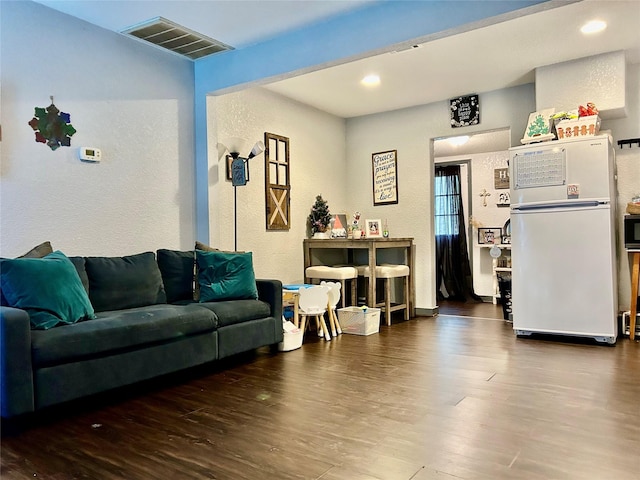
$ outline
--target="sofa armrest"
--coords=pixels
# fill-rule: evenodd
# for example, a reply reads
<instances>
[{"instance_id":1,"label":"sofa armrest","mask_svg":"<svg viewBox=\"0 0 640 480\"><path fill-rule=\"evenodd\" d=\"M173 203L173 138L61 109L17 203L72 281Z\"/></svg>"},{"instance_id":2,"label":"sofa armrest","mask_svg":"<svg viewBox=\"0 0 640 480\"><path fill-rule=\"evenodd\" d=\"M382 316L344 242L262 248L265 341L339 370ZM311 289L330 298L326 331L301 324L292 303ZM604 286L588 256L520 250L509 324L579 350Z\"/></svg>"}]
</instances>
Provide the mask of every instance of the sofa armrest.
<instances>
[{"instance_id":1,"label":"sofa armrest","mask_svg":"<svg viewBox=\"0 0 640 480\"><path fill-rule=\"evenodd\" d=\"M33 373L31 357L31 333L29 316L26 311L10 307L0 306L0 410L1 416L6 418L29 412L34 411L34 400Z\"/></svg>"},{"instance_id":2,"label":"sofa armrest","mask_svg":"<svg viewBox=\"0 0 640 480\"><path fill-rule=\"evenodd\" d=\"M282 289L282 282L278 280L266 279L257 279L256 284L258 292L258 298L263 301L268 302L271 306L271 315L275 318L281 319L283 312Z\"/></svg>"},{"instance_id":3,"label":"sofa armrest","mask_svg":"<svg viewBox=\"0 0 640 480\"><path fill-rule=\"evenodd\" d=\"M268 303L271 305L271 316L275 319L274 326L274 345L282 341L283 339L283 326L282 322L283 314L282 282L278 280L262 279L257 279L256 283L259 299Z\"/></svg>"}]
</instances>

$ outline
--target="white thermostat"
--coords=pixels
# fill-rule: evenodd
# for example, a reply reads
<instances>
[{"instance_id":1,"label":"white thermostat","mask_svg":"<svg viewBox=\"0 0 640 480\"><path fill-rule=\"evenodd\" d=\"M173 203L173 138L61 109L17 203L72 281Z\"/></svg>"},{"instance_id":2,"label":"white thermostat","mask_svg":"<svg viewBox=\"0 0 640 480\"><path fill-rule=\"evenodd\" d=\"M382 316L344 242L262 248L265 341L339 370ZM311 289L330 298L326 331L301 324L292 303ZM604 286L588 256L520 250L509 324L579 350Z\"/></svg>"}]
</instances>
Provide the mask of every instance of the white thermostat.
<instances>
[{"instance_id":1,"label":"white thermostat","mask_svg":"<svg viewBox=\"0 0 640 480\"><path fill-rule=\"evenodd\" d=\"M101 153L100 149L96 148L88 147L80 147L79 152L79 156L80 160L88 162L100 162L101 158Z\"/></svg>"}]
</instances>

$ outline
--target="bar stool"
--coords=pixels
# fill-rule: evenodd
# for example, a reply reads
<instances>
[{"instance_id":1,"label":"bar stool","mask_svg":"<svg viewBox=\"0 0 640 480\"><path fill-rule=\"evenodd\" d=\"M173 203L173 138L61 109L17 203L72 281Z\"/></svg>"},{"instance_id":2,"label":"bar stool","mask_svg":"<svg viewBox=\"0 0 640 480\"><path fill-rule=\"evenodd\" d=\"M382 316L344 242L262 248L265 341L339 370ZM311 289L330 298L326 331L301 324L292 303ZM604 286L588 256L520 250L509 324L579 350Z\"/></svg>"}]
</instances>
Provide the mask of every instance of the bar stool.
<instances>
[{"instance_id":1,"label":"bar stool","mask_svg":"<svg viewBox=\"0 0 640 480\"><path fill-rule=\"evenodd\" d=\"M319 280L329 280L340 281L342 292L346 292L346 281L351 279L351 305L357 305L357 285L358 271L356 267L346 266L312 266L306 268L305 272L306 282L312 279ZM346 305L346 295L341 295L341 305L344 309Z\"/></svg>"},{"instance_id":2,"label":"bar stool","mask_svg":"<svg viewBox=\"0 0 640 480\"><path fill-rule=\"evenodd\" d=\"M376 279L384 279L384 301L375 303L374 307L381 307L385 314L386 325L391 325L391 314L393 311L404 310L404 319L409 321L409 305L410 301L409 282L410 268L406 265L396 265L387 264L376 266ZM403 292L404 296L403 303L391 306L391 280L395 278L403 278ZM369 266L357 266L359 275L369 279L370 275Z\"/></svg>"}]
</instances>

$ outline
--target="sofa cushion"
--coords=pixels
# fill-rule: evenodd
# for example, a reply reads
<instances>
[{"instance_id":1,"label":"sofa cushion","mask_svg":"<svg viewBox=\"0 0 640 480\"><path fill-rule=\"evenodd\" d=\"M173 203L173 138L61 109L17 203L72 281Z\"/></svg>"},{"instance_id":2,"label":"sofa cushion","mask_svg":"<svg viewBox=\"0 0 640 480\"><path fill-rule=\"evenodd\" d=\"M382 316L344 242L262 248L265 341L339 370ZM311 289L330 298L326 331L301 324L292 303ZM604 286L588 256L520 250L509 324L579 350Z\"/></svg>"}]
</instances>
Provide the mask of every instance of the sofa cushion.
<instances>
[{"instance_id":1,"label":"sofa cushion","mask_svg":"<svg viewBox=\"0 0 640 480\"><path fill-rule=\"evenodd\" d=\"M89 293L89 281L85 266L85 258L80 256L73 257L68 257L75 267L79 277L86 292Z\"/></svg>"},{"instance_id":2,"label":"sofa cushion","mask_svg":"<svg viewBox=\"0 0 640 480\"><path fill-rule=\"evenodd\" d=\"M141 307L124 310L99 312L95 320L57 328L46 332L32 332L32 354L35 367L50 366L85 359L114 354L124 351L141 348L150 345L177 340L185 337L215 330L217 326L217 318L213 312L196 304L181 306L164 304Z\"/></svg>"},{"instance_id":3,"label":"sofa cushion","mask_svg":"<svg viewBox=\"0 0 640 480\"><path fill-rule=\"evenodd\" d=\"M54 253L50 242L46 241L34 247L24 254L17 258L41 258L49 254ZM4 306L8 306L8 303L0 287L0 305Z\"/></svg>"},{"instance_id":4,"label":"sofa cushion","mask_svg":"<svg viewBox=\"0 0 640 480\"><path fill-rule=\"evenodd\" d=\"M260 300L246 299L248 300L237 300L199 303L198 305L206 308L215 313L218 320L218 328L226 326L247 322L252 320L265 318L270 316L271 306L267 303Z\"/></svg>"},{"instance_id":5,"label":"sofa cushion","mask_svg":"<svg viewBox=\"0 0 640 480\"><path fill-rule=\"evenodd\" d=\"M199 250L209 252L220 252L232 254L235 253L245 253L242 251L228 251L219 249L208 245L198 241L195 241L195 250ZM200 297L200 286L197 280L198 272L198 267L196 262L194 274L195 278L193 296L193 300L199 301Z\"/></svg>"},{"instance_id":6,"label":"sofa cushion","mask_svg":"<svg viewBox=\"0 0 640 480\"><path fill-rule=\"evenodd\" d=\"M85 257L85 266L89 281L89 296L96 312L125 309L167 302L163 286L161 274L152 251L139 254L121 257Z\"/></svg>"},{"instance_id":7,"label":"sofa cushion","mask_svg":"<svg viewBox=\"0 0 640 480\"><path fill-rule=\"evenodd\" d=\"M42 258L50 254L54 251L50 242L46 241L34 247L24 254L18 258Z\"/></svg>"},{"instance_id":8,"label":"sofa cushion","mask_svg":"<svg viewBox=\"0 0 640 480\"><path fill-rule=\"evenodd\" d=\"M32 328L41 329L48 329L60 324L71 324L81 320L94 318L94 311L74 265L62 252L56 251L42 258L29 258L7 259L3 260L1 265L0 282L7 301L10 306L28 311Z\"/></svg>"},{"instance_id":9,"label":"sofa cushion","mask_svg":"<svg viewBox=\"0 0 640 480\"><path fill-rule=\"evenodd\" d=\"M193 298L194 283L195 275L195 251L179 251L164 249L157 250L157 261L161 274L167 298L167 302L172 303L183 300L188 300Z\"/></svg>"},{"instance_id":10,"label":"sofa cushion","mask_svg":"<svg viewBox=\"0 0 640 480\"><path fill-rule=\"evenodd\" d=\"M258 295L252 261L252 252L241 253L207 252L196 250L196 259L198 267L198 282L200 286L200 302L246 299L257 299Z\"/></svg>"}]
</instances>

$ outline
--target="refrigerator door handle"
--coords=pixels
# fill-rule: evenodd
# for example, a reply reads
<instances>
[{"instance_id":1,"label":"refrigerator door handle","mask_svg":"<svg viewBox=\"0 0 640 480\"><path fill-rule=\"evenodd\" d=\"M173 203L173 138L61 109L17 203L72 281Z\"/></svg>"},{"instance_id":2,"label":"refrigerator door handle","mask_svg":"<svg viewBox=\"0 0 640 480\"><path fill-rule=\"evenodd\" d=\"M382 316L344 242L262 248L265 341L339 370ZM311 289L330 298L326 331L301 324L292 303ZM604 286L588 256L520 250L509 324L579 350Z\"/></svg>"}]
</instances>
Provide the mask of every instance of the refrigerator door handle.
<instances>
[{"instance_id":1,"label":"refrigerator door handle","mask_svg":"<svg viewBox=\"0 0 640 480\"><path fill-rule=\"evenodd\" d=\"M599 201L596 200L592 201L566 202L537 204L530 204L520 205L511 209L514 211L527 211L538 210L561 209L591 208L609 204L609 202Z\"/></svg>"}]
</instances>

